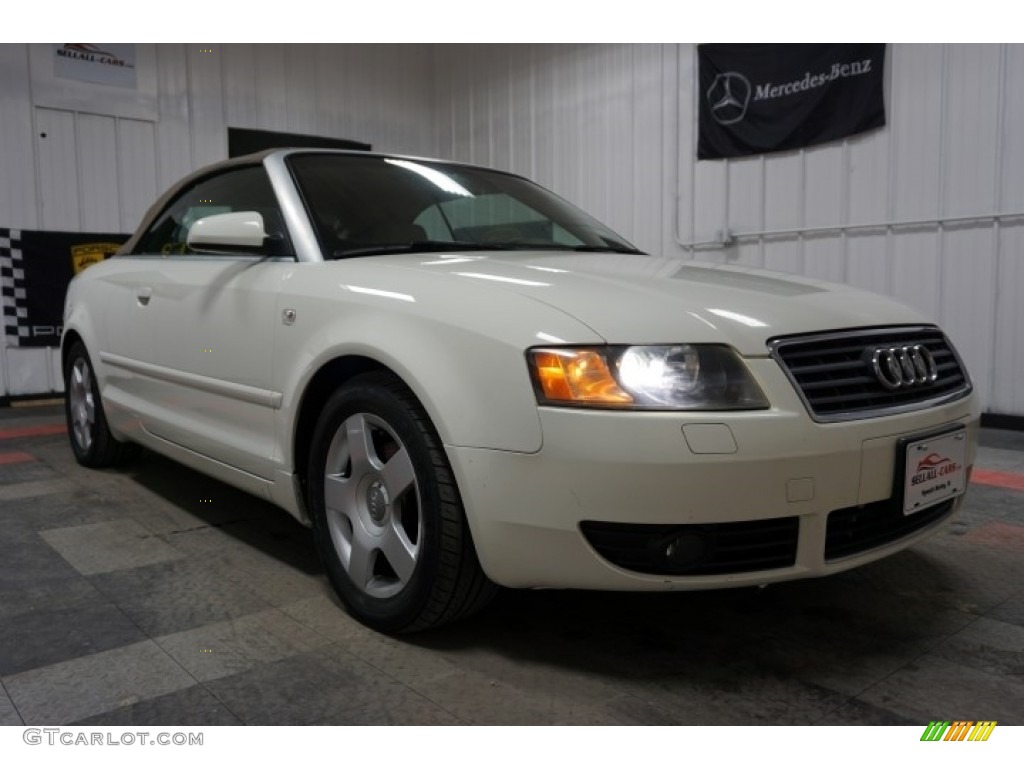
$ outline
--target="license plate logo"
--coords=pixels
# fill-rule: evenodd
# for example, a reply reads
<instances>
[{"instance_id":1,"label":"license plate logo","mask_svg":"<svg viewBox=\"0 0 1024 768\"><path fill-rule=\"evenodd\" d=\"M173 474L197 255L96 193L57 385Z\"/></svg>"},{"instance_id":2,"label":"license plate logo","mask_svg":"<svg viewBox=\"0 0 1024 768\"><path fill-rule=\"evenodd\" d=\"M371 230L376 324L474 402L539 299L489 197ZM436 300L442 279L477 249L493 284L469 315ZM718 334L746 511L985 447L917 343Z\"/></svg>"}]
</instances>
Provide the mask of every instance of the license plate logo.
<instances>
[{"instance_id":1,"label":"license plate logo","mask_svg":"<svg viewBox=\"0 0 1024 768\"><path fill-rule=\"evenodd\" d=\"M905 473L904 504L904 514L910 514L962 493L966 484L966 430L960 430L943 436L910 443L907 447Z\"/></svg>"}]
</instances>

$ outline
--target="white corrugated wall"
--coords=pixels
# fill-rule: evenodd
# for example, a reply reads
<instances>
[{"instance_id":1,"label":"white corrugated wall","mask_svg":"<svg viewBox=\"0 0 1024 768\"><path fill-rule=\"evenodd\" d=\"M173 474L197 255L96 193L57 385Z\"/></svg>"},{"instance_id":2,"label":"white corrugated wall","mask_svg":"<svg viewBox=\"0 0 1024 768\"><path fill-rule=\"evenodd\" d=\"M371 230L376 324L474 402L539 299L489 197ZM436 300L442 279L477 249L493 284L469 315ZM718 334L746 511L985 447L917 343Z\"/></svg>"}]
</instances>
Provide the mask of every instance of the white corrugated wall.
<instances>
[{"instance_id":1,"label":"white corrugated wall","mask_svg":"<svg viewBox=\"0 0 1024 768\"><path fill-rule=\"evenodd\" d=\"M967 360L989 411L1024 415L1024 348L1015 338L1024 325L1024 219L991 217L1024 210L1024 45L892 45L888 51L887 128L859 138L802 151L740 160L695 162L696 50L690 45L359 46L212 46L212 53L184 45L139 46L155 74L152 97L133 104L80 103L64 92L40 89L38 68L48 46L0 45L0 227L129 231L158 192L194 168L226 156L226 126L318 134L367 141L382 150L468 160L526 173L607 222L646 250L689 258L749 264L843 281L899 297L933 315L948 330ZM10 350L0 364L0 394L59 390L57 367L39 350ZM741 235L725 248L717 244L725 234ZM978 215L979 221L948 221Z\"/></svg>"},{"instance_id":2,"label":"white corrugated wall","mask_svg":"<svg viewBox=\"0 0 1024 768\"><path fill-rule=\"evenodd\" d=\"M802 151L726 161L696 161L696 47L691 45L463 46L436 49L438 148L442 155L525 173L604 220L645 250L688 258L759 266L845 282L895 296L936 317L963 353L989 411L1024 416L1024 297L1024 216L993 218L999 214L1024 214L1024 45L898 45L887 48L887 127L867 135ZM727 246L719 245L725 234L739 235ZM949 221L977 215L978 221Z\"/></svg>"},{"instance_id":3,"label":"white corrugated wall","mask_svg":"<svg viewBox=\"0 0 1024 768\"><path fill-rule=\"evenodd\" d=\"M432 51L428 45L138 45L139 89L133 93L52 78L52 45L0 44L0 228L76 231L131 232L159 193L194 169L227 157L227 126L320 135L364 141L381 150L422 155L436 155ZM34 394L62 390L61 375L54 350L0 347L0 395Z\"/></svg>"}]
</instances>

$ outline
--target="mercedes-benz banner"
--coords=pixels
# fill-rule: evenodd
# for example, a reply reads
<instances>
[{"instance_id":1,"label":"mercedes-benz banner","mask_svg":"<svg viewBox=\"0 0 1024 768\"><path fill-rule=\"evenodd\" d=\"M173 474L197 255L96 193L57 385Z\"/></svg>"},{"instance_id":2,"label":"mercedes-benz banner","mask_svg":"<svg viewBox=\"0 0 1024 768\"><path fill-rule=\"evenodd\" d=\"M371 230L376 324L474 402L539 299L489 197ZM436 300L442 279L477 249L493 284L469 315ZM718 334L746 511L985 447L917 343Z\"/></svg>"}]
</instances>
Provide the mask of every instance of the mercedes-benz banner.
<instances>
[{"instance_id":1,"label":"mercedes-benz banner","mask_svg":"<svg viewBox=\"0 0 1024 768\"><path fill-rule=\"evenodd\" d=\"M883 82L885 44L699 44L699 124L698 159L717 159L796 149L839 139L885 125Z\"/></svg>"}]
</instances>

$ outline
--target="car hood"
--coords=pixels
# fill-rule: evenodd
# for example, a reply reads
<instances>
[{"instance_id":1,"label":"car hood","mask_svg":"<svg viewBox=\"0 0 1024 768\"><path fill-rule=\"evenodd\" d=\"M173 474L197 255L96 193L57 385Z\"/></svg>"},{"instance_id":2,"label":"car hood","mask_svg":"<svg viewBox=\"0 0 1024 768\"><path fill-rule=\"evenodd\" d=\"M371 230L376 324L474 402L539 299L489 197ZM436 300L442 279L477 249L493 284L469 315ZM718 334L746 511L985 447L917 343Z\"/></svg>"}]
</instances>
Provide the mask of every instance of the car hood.
<instances>
[{"instance_id":1,"label":"car hood","mask_svg":"<svg viewBox=\"0 0 1024 768\"><path fill-rule=\"evenodd\" d=\"M589 327L609 343L728 343L747 356L767 355L766 340L777 336L845 328L928 322L923 316L888 298L841 285L744 267L698 263L676 259L613 253L584 254L557 252L489 253L415 254L381 257L388 265L432 275L431 284L442 274L454 282L452 298L458 301L458 294L485 287L516 293L560 309Z\"/></svg>"}]
</instances>

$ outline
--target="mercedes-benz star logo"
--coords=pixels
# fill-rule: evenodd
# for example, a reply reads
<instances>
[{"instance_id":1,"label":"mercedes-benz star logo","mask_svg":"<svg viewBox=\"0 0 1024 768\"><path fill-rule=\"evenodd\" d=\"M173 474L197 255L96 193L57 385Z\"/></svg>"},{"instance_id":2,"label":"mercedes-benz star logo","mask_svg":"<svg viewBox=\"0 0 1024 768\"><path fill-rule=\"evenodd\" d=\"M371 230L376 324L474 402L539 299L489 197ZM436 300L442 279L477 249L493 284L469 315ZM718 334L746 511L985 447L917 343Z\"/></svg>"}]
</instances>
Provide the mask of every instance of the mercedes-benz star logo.
<instances>
[{"instance_id":1,"label":"mercedes-benz star logo","mask_svg":"<svg viewBox=\"0 0 1024 768\"><path fill-rule=\"evenodd\" d=\"M725 72L717 75L707 92L707 101L712 116L718 124L729 125L740 121L745 117L751 94L751 86L749 80L741 74L736 72Z\"/></svg>"}]
</instances>

